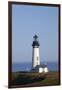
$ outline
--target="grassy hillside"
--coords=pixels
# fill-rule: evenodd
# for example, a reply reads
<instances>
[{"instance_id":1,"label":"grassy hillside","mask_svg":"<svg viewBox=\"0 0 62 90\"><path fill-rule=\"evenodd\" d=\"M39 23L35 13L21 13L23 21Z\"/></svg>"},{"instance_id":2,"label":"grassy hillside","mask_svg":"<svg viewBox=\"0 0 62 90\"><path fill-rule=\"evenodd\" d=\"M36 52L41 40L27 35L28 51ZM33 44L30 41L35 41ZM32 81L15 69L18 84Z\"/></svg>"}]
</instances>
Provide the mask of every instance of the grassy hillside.
<instances>
[{"instance_id":1,"label":"grassy hillside","mask_svg":"<svg viewBox=\"0 0 62 90\"><path fill-rule=\"evenodd\" d=\"M13 72L12 75L12 85L13 87L20 86L22 87L27 86L25 87L30 86L45 86L48 85L46 86L51 85L59 85L59 73L57 72L50 72L46 74L42 73L29 73L17 72Z\"/></svg>"}]
</instances>

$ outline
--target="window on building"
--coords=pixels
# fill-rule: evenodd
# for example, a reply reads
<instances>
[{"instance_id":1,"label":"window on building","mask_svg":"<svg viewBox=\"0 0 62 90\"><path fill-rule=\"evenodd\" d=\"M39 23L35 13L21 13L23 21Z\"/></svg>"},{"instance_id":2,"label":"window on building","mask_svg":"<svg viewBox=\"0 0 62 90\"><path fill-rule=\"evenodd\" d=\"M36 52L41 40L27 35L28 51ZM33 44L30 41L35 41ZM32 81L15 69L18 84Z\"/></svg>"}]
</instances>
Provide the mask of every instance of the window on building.
<instances>
[{"instance_id":1,"label":"window on building","mask_svg":"<svg viewBox=\"0 0 62 90\"><path fill-rule=\"evenodd\" d=\"M37 64L38 66L38 61Z\"/></svg>"},{"instance_id":2,"label":"window on building","mask_svg":"<svg viewBox=\"0 0 62 90\"><path fill-rule=\"evenodd\" d=\"M38 56L37 59L38 61Z\"/></svg>"}]
</instances>

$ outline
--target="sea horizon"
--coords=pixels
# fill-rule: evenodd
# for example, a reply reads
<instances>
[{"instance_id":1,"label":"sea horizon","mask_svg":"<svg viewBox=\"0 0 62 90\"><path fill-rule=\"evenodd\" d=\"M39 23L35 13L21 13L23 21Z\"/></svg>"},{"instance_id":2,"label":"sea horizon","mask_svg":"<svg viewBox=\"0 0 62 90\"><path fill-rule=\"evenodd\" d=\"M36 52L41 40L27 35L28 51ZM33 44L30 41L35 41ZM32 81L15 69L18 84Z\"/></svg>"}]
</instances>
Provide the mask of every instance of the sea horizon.
<instances>
[{"instance_id":1,"label":"sea horizon","mask_svg":"<svg viewBox=\"0 0 62 90\"><path fill-rule=\"evenodd\" d=\"M32 68L32 62L13 62L12 65L12 72L23 71L30 71ZM48 68L49 71L58 71L59 67L57 62L47 62L46 64ZM41 64L45 64L45 62L41 62Z\"/></svg>"}]
</instances>

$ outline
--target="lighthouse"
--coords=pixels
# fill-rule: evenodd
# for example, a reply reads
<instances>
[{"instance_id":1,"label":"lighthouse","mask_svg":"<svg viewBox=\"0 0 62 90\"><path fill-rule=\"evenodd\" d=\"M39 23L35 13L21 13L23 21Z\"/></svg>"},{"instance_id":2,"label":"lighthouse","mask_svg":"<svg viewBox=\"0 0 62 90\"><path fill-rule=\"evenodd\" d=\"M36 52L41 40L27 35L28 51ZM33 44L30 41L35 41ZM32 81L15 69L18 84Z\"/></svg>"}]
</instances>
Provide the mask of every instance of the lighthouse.
<instances>
[{"instance_id":1,"label":"lighthouse","mask_svg":"<svg viewBox=\"0 0 62 90\"><path fill-rule=\"evenodd\" d=\"M38 65L40 65L40 60L39 47L40 45L38 40L38 36L36 35L32 38L34 38L34 40L32 44L32 68L34 68Z\"/></svg>"},{"instance_id":2,"label":"lighthouse","mask_svg":"<svg viewBox=\"0 0 62 90\"><path fill-rule=\"evenodd\" d=\"M48 68L47 65L46 65L42 64L44 65L40 64L40 56L39 47L40 45L38 40L38 36L36 35L32 38L34 38L32 45L32 67L31 72L46 73L48 72Z\"/></svg>"}]
</instances>

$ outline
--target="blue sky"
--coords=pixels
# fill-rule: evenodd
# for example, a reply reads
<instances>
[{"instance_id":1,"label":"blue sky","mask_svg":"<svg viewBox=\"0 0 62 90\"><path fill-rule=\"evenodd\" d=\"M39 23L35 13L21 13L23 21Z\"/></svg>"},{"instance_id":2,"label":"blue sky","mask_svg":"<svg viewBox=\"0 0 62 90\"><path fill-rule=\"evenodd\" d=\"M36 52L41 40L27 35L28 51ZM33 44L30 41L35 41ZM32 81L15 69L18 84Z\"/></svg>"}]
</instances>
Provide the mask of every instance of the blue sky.
<instances>
[{"instance_id":1,"label":"blue sky","mask_svg":"<svg viewBox=\"0 0 62 90\"><path fill-rule=\"evenodd\" d=\"M24 5L26 6L22 5L13 5L12 8L12 61L15 62L28 62L26 61L31 62L32 60L32 47L33 37L36 33L37 34L39 38L38 38L40 45L40 58L41 62L45 61L46 62L54 62L56 61L57 63L58 59L58 7L54 7L42 6L30 6Z\"/></svg>"}]
</instances>

